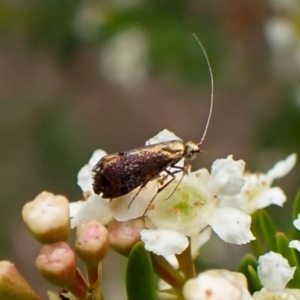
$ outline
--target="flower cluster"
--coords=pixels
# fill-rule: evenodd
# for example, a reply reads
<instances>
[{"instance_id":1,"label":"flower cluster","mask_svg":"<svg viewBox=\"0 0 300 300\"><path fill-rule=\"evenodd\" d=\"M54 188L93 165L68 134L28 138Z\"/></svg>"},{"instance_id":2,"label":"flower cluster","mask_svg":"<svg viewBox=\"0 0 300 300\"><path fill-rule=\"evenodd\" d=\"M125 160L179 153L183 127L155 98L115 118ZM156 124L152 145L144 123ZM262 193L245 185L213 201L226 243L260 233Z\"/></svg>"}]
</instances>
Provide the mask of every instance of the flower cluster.
<instances>
[{"instance_id":1,"label":"flower cluster","mask_svg":"<svg viewBox=\"0 0 300 300\"><path fill-rule=\"evenodd\" d=\"M286 286L295 271L281 254L273 252L259 256L257 274L263 288L258 288L252 296L248 289L246 277L241 273L224 270L210 270L196 274L193 261L199 254L200 247L209 240L212 230L223 242L240 245L256 240L251 230L251 214L272 204L282 206L286 199L284 192L278 187L272 187L273 181L286 175L295 166L296 154L291 155L276 164L266 173L245 173L245 163L241 160L234 160L232 156L217 160L213 163L210 172L206 169L175 173L175 179L169 184L171 170L163 171L160 177L149 181L143 189L138 188L123 196L109 200L95 194L92 187L93 179L93 168L100 159L107 154L102 150L96 150L89 161L78 173L78 184L82 190L84 200L69 203L65 197L43 192L24 206L22 213L24 222L34 238L42 244L36 263L37 269L49 282L66 290L62 295L68 299L103 299L101 284L101 262L110 248L126 256L131 255L134 247L142 242L144 251L149 252L154 270L160 277L158 294L160 299L184 299L189 300L216 299L299 299L300 290L287 289ZM180 139L168 130L164 130L148 141L146 145ZM74 250L65 242L72 228L76 228L76 237ZM84 262L87 276L82 275L77 267L77 256ZM300 248L299 241L291 241L290 247ZM295 220L295 226L300 229L299 220ZM181 160L177 165L182 167L185 161ZM39 299L33 294L27 299ZM293 295L287 297L281 295Z\"/></svg>"},{"instance_id":2,"label":"flower cluster","mask_svg":"<svg viewBox=\"0 0 300 300\"><path fill-rule=\"evenodd\" d=\"M141 233L141 237L146 249L160 255L166 256L180 253L188 247L188 237L196 238L208 225L225 242L236 244L245 244L255 239L250 230L251 220L250 214L257 210L272 204L282 206L286 199L282 190L277 187L271 187L273 180L287 174L294 166L296 159L296 155L291 155L284 161L278 163L269 171L265 174L256 173L252 174L244 172L245 164L242 160L236 161L230 156L224 159L219 159L214 162L210 172L205 169L190 172L182 178L183 174L176 174L176 179L159 193L155 198L151 206L147 209L150 199L154 197L157 190L162 184L159 179L151 181L137 195L138 189L134 190L126 195L115 199L110 202L100 196L94 194L92 187L92 167L106 154L101 150L96 150L88 164L81 169L78 175L78 184L87 196L87 200L71 204L72 227L76 227L80 223L91 218L95 218L102 224L106 225L113 219L121 222L125 222L145 216L145 226ZM180 138L165 129L146 143L153 144L170 140L176 140ZM182 166L183 160L178 164ZM135 196L133 203L129 206Z\"/></svg>"},{"instance_id":3,"label":"flower cluster","mask_svg":"<svg viewBox=\"0 0 300 300\"><path fill-rule=\"evenodd\" d=\"M263 287L262 290L255 292L252 297L248 290L246 278L241 273L233 272L226 270L210 270L199 274L197 278L191 279L185 284L183 291L186 300L194 300L205 299L216 300L220 299L243 300L274 300L279 299L296 300L300 300L300 289L289 289L285 288L289 280L292 278L295 271L295 267L290 267L288 262L281 254L270 252L259 257L258 272L258 277Z\"/></svg>"}]
</instances>

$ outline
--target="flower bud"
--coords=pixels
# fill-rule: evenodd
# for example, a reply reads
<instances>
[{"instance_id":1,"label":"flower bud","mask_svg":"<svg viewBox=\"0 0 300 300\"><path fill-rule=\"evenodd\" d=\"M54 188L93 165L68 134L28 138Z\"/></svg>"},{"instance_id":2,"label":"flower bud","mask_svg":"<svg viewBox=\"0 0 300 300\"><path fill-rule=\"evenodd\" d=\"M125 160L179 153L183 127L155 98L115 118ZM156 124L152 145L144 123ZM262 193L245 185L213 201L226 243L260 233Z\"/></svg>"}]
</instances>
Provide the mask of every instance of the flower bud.
<instances>
[{"instance_id":1,"label":"flower bud","mask_svg":"<svg viewBox=\"0 0 300 300\"><path fill-rule=\"evenodd\" d=\"M36 259L36 266L39 271L48 281L54 285L61 287L67 287L72 284L75 279L76 273L76 258L75 254L71 248L64 242L59 242L54 244L46 245L42 246Z\"/></svg>"},{"instance_id":2,"label":"flower bud","mask_svg":"<svg viewBox=\"0 0 300 300\"><path fill-rule=\"evenodd\" d=\"M36 240L40 242L45 244L49 244L61 241L65 241L67 239L70 228L69 208L69 204L68 200L64 197L60 195L55 195L51 193L47 192L42 192L32 201L25 204L22 211L22 216L25 223L28 229L32 234Z\"/></svg>"},{"instance_id":3,"label":"flower bud","mask_svg":"<svg viewBox=\"0 0 300 300\"><path fill-rule=\"evenodd\" d=\"M117 252L124 255L128 255L136 242L140 240L140 231L145 228L143 217L122 222L114 220L108 225L109 239L111 247Z\"/></svg>"},{"instance_id":4,"label":"flower bud","mask_svg":"<svg viewBox=\"0 0 300 300\"><path fill-rule=\"evenodd\" d=\"M66 242L59 242L49 245L43 245L40 250L37 258L36 259L36 266L39 271L45 279L54 285L65 288L71 292L75 296L80 299L85 299L88 291L88 288L82 277L79 273L76 266L76 258L75 254Z\"/></svg>"},{"instance_id":5,"label":"flower bud","mask_svg":"<svg viewBox=\"0 0 300 300\"><path fill-rule=\"evenodd\" d=\"M109 247L108 232L105 226L104 226L95 220L91 220L86 222L81 223L77 228L76 232L75 249L76 254L81 258L88 267L97 267L100 261L103 259L107 252Z\"/></svg>"},{"instance_id":6,"label":"flower bud","mask_svg":"<svg viewBox=\"0 0 300 300\"><path fill-rule=\"evenodd\" d=\"M34 292L29 285L16 268L11 262L7 261L0 261L0 299L11 300L36 300L40 299Z\"/></svg>"}]
</instances>

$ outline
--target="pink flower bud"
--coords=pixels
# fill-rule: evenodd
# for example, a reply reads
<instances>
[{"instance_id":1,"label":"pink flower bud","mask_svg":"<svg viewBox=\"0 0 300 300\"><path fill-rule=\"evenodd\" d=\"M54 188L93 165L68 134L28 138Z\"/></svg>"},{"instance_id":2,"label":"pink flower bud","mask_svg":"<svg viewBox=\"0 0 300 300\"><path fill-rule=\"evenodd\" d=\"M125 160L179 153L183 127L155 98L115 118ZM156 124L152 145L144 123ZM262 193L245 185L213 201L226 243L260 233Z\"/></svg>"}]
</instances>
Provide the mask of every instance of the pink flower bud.
<instances>
[{"instance_id":1,"label":"pink flower bud","mask_svg":"<svg viewBox=\"0 0 300 300\"><path fill-rule=\"evenodd\" d=\"M36 259L36 266L39 271L45 279L54 285L65 288L71 292L75 296L79 299L85 299L88 292L88 288L80 273L78 271L76 265L76 258L75 254L68 244L64 242L59 242L49 245L43 245L40 250L37 258Z\"/></svg>"},{"instance_id":2,"label":"pink flower bud","mask_svg":"<svg viewBox=\"0 0 300 300\"><path fill-rule=\"evenodd\" d=\"M99 262L103 259L107 252L109 247L108 232L106 228L96 220L92 220L85 222L81 223L77 228L76 233L75 250L77 255L82 259L87 266L94 266L92 267L98 266Z\"/></svg>"},{"instance_id":3,"label":"pink flower bud","mask_svg":"<svg viewBox=\"0 0 300 300\"><path fill-rule=\"evenodd\" d=\"M123 222L119 222L114 220L108 225L109 239L111 247L120 254L127 255L129 254L134 244L140 240L140 231L145 228L144 222L143 218L137 218L139 219L134 219Z\"/></svg>"}]
</instances>

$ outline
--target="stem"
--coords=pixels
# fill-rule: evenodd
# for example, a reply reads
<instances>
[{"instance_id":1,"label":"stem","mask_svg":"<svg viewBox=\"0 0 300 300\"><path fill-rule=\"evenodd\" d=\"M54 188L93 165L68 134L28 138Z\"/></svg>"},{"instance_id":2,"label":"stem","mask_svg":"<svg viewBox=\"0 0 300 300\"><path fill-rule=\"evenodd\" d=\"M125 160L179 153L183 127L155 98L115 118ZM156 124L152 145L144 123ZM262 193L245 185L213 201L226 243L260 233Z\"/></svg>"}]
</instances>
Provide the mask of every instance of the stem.
<instances>
[{"instance_id":1,"label":"stem","mask_svg":"<svg viewBox=\"0 0 300 300\"><path fill-rule=\"evenodd\" d=\"M184 284L185 283L185 279L179 274L177 270L175 270L171 264L162 256L156 255L152 253L151 252L151 257L155 273L165 281L173 287L181 292Z\"/></svg>"},{"instance_id":2,"label":"stem","mask_svg":"<svg viewBox=\"0 0 300 300\"><path fill-rule=\"evenodd\" d=\"M180 269L184 275L186 279L188 279L196 277L196 273L195 268L192 257L191 252L191 244L189 239L189 243L188 246L183 252L178 255L176 255L176 257L180 267Z\"/></svg>"},{"instance_id":3,"label":"stem","mask_svg":"<svg viewBox=\"0 0 300 300\"><path fill-rule=\"evenodd\" d=\"M87 267L87 271L88 283L89 287L92 288L94 284L95 284L98 279L98 267Z\"/></svg>"},{"instance_id":4,"label":"stem","mask_svg":"<svg viewBox=\"0 0 300 300\"><path fill-rule=\"evenodd\" d=\"M105 300L104 296L102 292L102 266L101 261L98 266L97 280L95 281L93 285L90 285L91 289L91 299Z\"/></svg>"},{"instance_id":5,"label":"stem","mask_svg":"<svg viewBox=\"0 0 300 300\"><path fill-rule=\"evenodd\" d=\"M75 279L72 284L72 285L67 288L69 292L73 294L79 300L84 300L87 298L89 290L88 286L82 275L77 268L76 272Z\"/></svg>"}]
</instances>

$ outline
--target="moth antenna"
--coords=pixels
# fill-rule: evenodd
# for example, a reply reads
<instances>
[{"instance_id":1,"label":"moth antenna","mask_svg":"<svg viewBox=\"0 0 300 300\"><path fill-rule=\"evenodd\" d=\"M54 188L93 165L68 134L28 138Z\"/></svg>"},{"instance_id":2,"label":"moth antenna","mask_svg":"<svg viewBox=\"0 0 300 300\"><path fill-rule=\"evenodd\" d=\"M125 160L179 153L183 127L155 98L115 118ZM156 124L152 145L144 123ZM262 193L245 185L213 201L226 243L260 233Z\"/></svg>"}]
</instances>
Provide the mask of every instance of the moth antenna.
<instances>
[{"instance_id":1,"label":"moth antenna","mask_svg":"<svg viewBox=\"0 0 300 300\"><path fill-rule=\"evenodd\" d=\"M209 112L205 128L201 139L199 143L198 142L199 147L203 142L206 136L210 122L212 114L213 108L214 87L214 83L212 70L210 62L207 54L204 47L199 39L195 33L192 34L201 48L205 56L209 71L210 75L211 83L211 90L210 105Z\"/></svg>"}]
</instances>

